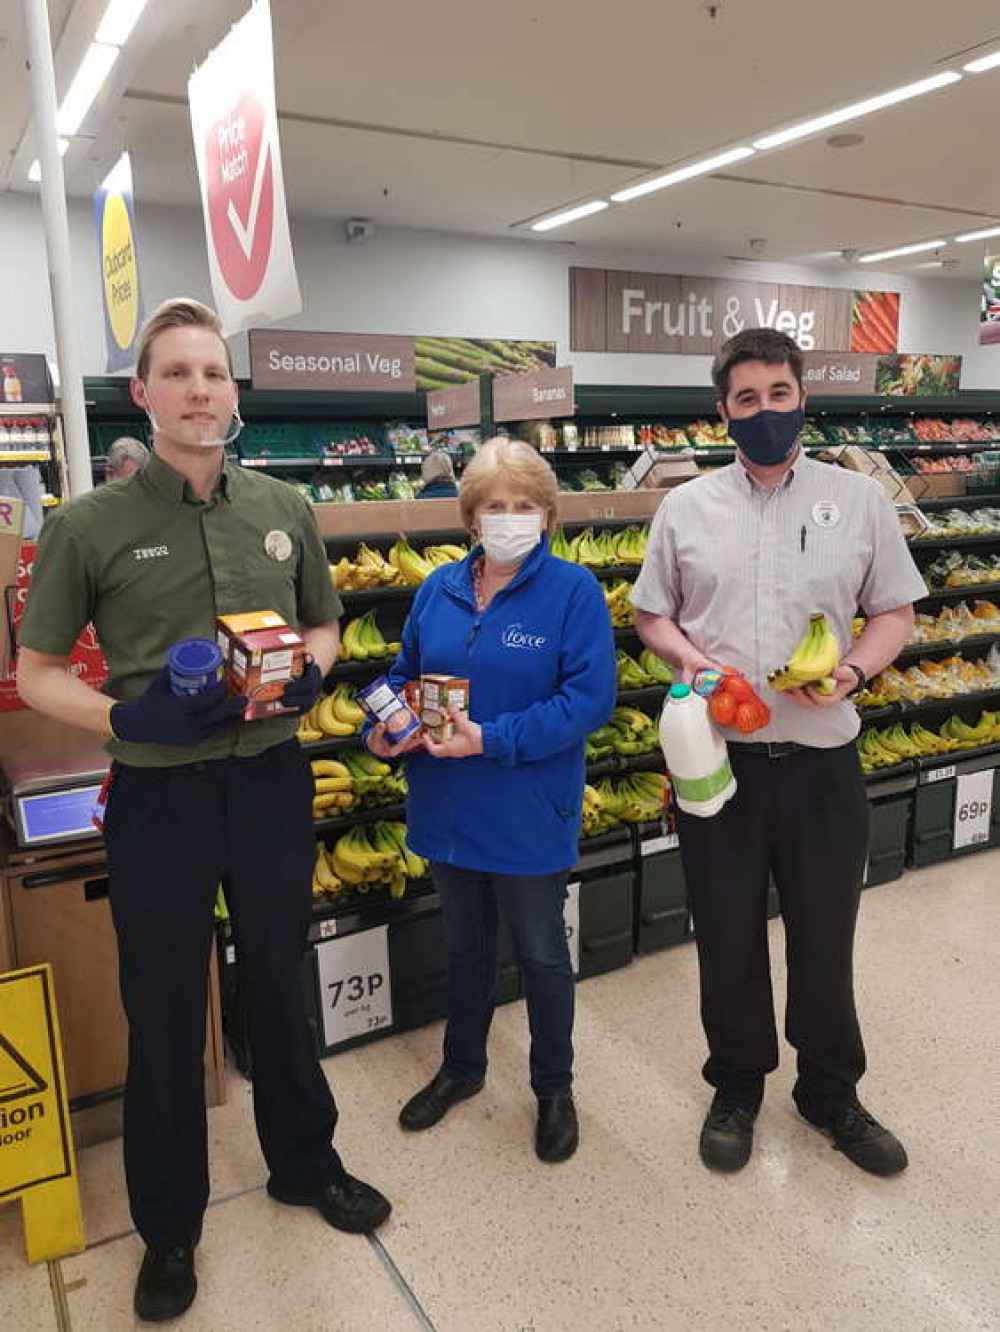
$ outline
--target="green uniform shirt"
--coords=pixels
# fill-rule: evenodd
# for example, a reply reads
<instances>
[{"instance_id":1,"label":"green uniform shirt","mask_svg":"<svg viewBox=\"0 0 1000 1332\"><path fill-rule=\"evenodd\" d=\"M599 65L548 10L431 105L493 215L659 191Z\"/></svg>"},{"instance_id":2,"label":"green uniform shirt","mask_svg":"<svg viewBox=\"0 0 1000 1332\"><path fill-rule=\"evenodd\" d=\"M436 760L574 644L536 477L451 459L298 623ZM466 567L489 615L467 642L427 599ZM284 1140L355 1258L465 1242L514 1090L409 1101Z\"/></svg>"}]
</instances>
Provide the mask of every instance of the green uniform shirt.
<instances>
[{"instance_id":1,"label":"green uniform shirt","mask_svg":"<svg viewBox=\"0 0 1000 1332\"><path fill-rule=\"evenodd\" d=\"M331 580L325 550L309 505L288 485L226 462L214 497L206 503L197 499L185 479L154 453L143 470L125 480L100 487L53 512L42 530L19 636L20 645L47 654L67 656L87 623L92 621L110 668L106 692L122 702L138 697L165 663L169 648L180 639L194 636L215 639L217 615L272 610L292 625L312 627L334 621L343 609ZM199 760L255 755L295 735L297 717L279 717L251 722L236 721L198 746L141 745L110 739L107 750L123 763L144 767L174 766ZM290 546L288 559L275 559L265 548L265 537L284 533L266 544L278 554Z\"/></svg>"}]
</instances>

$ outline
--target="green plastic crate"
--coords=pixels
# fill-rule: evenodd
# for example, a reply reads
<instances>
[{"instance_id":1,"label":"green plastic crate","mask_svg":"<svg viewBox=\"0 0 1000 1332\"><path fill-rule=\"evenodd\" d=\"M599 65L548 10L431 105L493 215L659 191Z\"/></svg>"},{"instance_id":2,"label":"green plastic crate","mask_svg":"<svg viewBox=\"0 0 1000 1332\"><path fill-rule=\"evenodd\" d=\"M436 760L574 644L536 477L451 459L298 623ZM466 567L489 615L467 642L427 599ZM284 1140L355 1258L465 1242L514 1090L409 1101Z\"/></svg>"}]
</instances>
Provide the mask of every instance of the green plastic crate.
<instances>
[{"instance_id":1,"label":"green plastic crate","mask_svg":"<svg viewBox=\"0 0 1000 1332\"><path fill-rule=\"evenodd\" d=\"M631 843L624 848L628 860L573 874L572 881L579 882L579 980L626 966L634 957L634 904L636 888L636 874L631 855Z\"/></svg>"},{"instance_id":2,"label":"green plastic crate","mask_svg":"<svg viewBox=\"0 0 1000 1332\"><path fill-rule=\"evenodd\" d=\"M890 797L872 802L867 871L864 887L871 887L898 879L905 870L913 805L912 792L902 796Z\"/></svg>"},{"instance_id":3,"label":"green plastic crate","mask_svg":"<svg viewBox=\"0 0 1000 1332\"><path fill-rule=\"evenodd\" d=\"M642 846L638 885L638 902L636 944L638 953L647 953L678 944L690 938L687 894L680 853L676 846L655 850L648 849L657 846L658 839Z\"/></svg>"}]
</instances>

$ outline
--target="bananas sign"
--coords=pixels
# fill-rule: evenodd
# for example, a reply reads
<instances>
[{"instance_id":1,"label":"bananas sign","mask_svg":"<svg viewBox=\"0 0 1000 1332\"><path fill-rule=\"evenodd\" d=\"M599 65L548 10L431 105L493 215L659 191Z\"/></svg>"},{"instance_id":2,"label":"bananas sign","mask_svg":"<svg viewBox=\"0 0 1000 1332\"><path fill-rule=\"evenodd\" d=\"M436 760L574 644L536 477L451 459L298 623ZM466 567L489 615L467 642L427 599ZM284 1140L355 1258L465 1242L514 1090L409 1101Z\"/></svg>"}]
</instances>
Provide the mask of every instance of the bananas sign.
<instances>
[{"instance_id":1,"label":"bananas sign","mask_svg":"<svg viewBox=\"0 0 1000 1332\"><path fill-rule=\"evenodd\" d=\"M125 152L95 194L94 202L100 265L106 348L106 369L108 373L130 367L134 360L134 345L144 317L138 263L131 161Z\"/></svg>"}]
</instances>

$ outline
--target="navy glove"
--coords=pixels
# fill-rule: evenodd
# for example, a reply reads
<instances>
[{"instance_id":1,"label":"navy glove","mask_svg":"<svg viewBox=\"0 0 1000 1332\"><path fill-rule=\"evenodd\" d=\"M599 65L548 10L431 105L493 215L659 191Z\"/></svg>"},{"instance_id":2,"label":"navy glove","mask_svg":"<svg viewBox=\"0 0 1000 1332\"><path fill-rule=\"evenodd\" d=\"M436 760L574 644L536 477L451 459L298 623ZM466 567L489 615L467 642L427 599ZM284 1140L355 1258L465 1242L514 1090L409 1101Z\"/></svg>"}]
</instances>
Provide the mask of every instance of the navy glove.
<instances>
[{"instance_id":1,"label":"navy glove","mask_svg":"<svg viewBox=\"0 0 1000 1332\"><path fill-rule=\"evenodd\" d=\"M244 711L247 705L247 699L227 696L225 685L220 682L208 689L194 695L175 695L171 690L169 668L163 667L140 697L129 702L118 702L111 708L110 723L114 734L118 739L134 743L149 743L173 745L195 745L216 733Z\"/></svg>"},{"instance_id":2,"label":"navy glove","mask_svg":"<svg viewBox=\"0 0 1000 1332\"><path fill-rule=\"evenodd\" d=\"M281 699L285 706L292 709L296 715L305 715L312 710L322 691L323 675L318 666L310 659L301 675L292 679L286 685Z\"/></svg>"}]
</instances>

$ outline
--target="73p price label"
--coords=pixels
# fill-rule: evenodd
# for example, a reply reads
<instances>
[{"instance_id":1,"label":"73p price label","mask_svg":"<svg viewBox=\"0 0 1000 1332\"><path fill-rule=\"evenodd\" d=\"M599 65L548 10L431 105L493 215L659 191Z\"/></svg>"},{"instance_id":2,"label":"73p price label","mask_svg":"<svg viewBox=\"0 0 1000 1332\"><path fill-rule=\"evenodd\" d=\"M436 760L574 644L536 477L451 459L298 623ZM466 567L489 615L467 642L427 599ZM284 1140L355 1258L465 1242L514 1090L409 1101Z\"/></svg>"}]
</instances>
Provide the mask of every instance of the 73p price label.
<instances>
[{"instance_id":1,"label":"73p price label","mask_svg":"<svg viewBox=\"0 0 1000 1332\"><path fill-rule=\"evenodd\" d=\"M393 1021L391 977L388 958L387 925L373 929L363 930L323 942L316 947L319 986L325 1046L330 1047L372 1032L391 1027Z\"/></svg>"}]
</instances>

